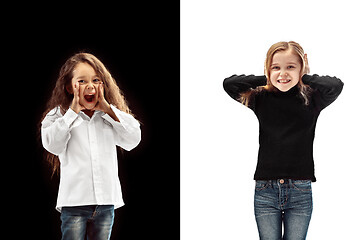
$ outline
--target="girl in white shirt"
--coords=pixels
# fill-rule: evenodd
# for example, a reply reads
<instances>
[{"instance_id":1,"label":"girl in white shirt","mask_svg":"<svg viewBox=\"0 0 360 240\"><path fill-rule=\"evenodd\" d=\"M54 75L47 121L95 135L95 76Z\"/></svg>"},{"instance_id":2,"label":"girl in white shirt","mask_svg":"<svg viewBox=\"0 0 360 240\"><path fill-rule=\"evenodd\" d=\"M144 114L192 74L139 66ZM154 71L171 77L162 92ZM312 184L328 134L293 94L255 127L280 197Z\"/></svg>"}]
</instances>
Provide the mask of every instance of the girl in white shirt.
<instances>
[{"instance_id":1,"label":"girl in white shirt","mask_svg":"<svg viewBox=\"0 0 360 240\"><path fill-rule=\"evenodd\" d=\"M61 221L62 239L88 239L110 239L114 216L114 209L124 205L118 173L116 145L128 151L136 147L140 143L141 135L139 122L133 117L119 88L109 72L100 60L88 53L78 53L68 59L62 67L51 97L47 105L41 125L41 132L42 144L47 151L46 158L52 166L53 174L60 171L60 183L56 208L61 214Z\"/></svg>"}]
</instances>

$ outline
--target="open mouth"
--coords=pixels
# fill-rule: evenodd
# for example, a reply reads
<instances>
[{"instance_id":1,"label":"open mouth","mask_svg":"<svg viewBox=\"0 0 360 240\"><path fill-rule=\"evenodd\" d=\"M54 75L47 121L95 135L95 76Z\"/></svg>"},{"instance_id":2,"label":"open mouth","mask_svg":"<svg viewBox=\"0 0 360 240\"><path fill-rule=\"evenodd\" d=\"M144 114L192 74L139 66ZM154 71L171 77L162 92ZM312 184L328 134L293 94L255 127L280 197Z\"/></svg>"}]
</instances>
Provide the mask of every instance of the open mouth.
<instances>
[{"instance_id":1,"label":"open mouth","mask_svg":"<svg viewBox=\"0 0 360 240\"><path fill-rule=\"evenodd\" d=\"M87 95L84 95L84 99L88 102L90 103L93 102L93 101L95 97L95 95L91 94Z\"/></svg>"},{"instance_id":2,"label":"open mouth","mask_svg":"<svg viewBox=\"0 0 360 240\"><path fill-rule=\"evenodd\" d=\"M277 80L278 83L282 84L286 84L290 82L292 80L288 79L280 79L282 80Z\"/></svg>"}]
</instances>

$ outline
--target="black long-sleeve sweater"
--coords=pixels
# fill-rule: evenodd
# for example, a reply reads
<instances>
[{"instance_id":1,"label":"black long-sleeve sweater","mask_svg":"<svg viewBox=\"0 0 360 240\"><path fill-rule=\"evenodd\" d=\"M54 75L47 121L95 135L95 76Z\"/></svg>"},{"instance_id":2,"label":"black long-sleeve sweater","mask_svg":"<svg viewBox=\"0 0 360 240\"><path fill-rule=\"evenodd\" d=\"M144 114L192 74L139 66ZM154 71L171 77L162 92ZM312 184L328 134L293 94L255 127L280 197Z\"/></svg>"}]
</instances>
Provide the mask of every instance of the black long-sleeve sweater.
<instances>
[{"instance_id":1,"label":"black long-sleeve sweater","mask_svg":"<svg viewBox=\"0 0 360 240\"><path fill-rule=\"evenodd\" d=\"M297 85L286 92L282 92L278 90L272 91L263 90L254 92L251 97L248 107L252 109L256 115L259 121L259 144L258 161L254 178L256 180L269 180L285 178L292 179L317 181L314 174L313 147L313 143L317 119L321 111L338 97L342 90L343 86L343 82L335 77L312 75L304 75L302 79L303 83L309 85L312 90L309 99L309 104L305 105L304 100L301 96ZM226 92L233 98L237 100L241 94L249 90L253 90L257 87L266 85L266 76L242 75L234 75L225 79L223 85Z\"/></svg>"}]
</instances>

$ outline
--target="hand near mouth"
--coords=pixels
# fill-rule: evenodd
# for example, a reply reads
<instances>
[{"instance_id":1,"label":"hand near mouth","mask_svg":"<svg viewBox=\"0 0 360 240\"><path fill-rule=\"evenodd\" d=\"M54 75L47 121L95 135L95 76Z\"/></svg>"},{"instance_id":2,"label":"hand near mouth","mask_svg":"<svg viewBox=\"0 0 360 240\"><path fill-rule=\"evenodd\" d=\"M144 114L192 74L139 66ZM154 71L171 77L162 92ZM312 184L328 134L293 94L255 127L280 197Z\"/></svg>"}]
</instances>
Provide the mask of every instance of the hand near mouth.
<instances>
[{"instance_id":1,"label":"hand near mouth","mask_svg":"<svg viewBox=\"0 0 360 240\"><path fill-rule=\"evenodd\" d=\"M80 104L80 96L79 98L80 92L79 83L77 83L79 82L75 83L73 90L74 95L73 100L71 106L71 108L74 112L79 113L80 111L85 109L85 107Z\"/></svg>"},{"instance_id":2,"label":"hand near mouth","mask_svg":"<svg viewBox=\"0 0 360 240\"><path fill-rule=\"evenodd\" d=\"M104 96L104 86L103 82L101 82L98 88L97 95L98 93L98 101L94 108L91 110L96 110L101 111L108 114L110 116L114 119L114 120L119 122L119 120L116 116L112 109L111 109L110 105L106 100Z\"/></svg>"},{"instance_id":3,"label":"hand near mouth","mask_svg":"<svg viewBox=\"0 0 360 240\"><path fill-rule=\"evenodd\" d=\"M106 112L107 109L111 107L110 106L104 97L104 90L103 83L102 81L99 85L97 93L98 97L98 101L94 108L90 110L97 110L101 111Z\"/></svg>"}]
</instances>

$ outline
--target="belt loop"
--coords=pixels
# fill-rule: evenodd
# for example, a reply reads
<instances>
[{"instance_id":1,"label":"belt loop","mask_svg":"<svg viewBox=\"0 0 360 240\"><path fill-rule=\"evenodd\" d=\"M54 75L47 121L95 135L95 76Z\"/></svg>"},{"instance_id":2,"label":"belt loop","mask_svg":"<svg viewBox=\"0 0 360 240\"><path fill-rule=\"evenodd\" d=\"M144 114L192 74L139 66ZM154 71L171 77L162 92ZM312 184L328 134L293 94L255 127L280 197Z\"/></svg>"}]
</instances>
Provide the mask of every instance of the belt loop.
<instances>
[{"instance_id":1,"label":"belt loop","mask_svg":"<svg viewBox=\"0 0 360 240\"><path fill-rule=\"evenodd\" d=\"M290 186L294 185L292 183L292 179L289 179L289 186Z\"/></svg>"}]
</instances>

